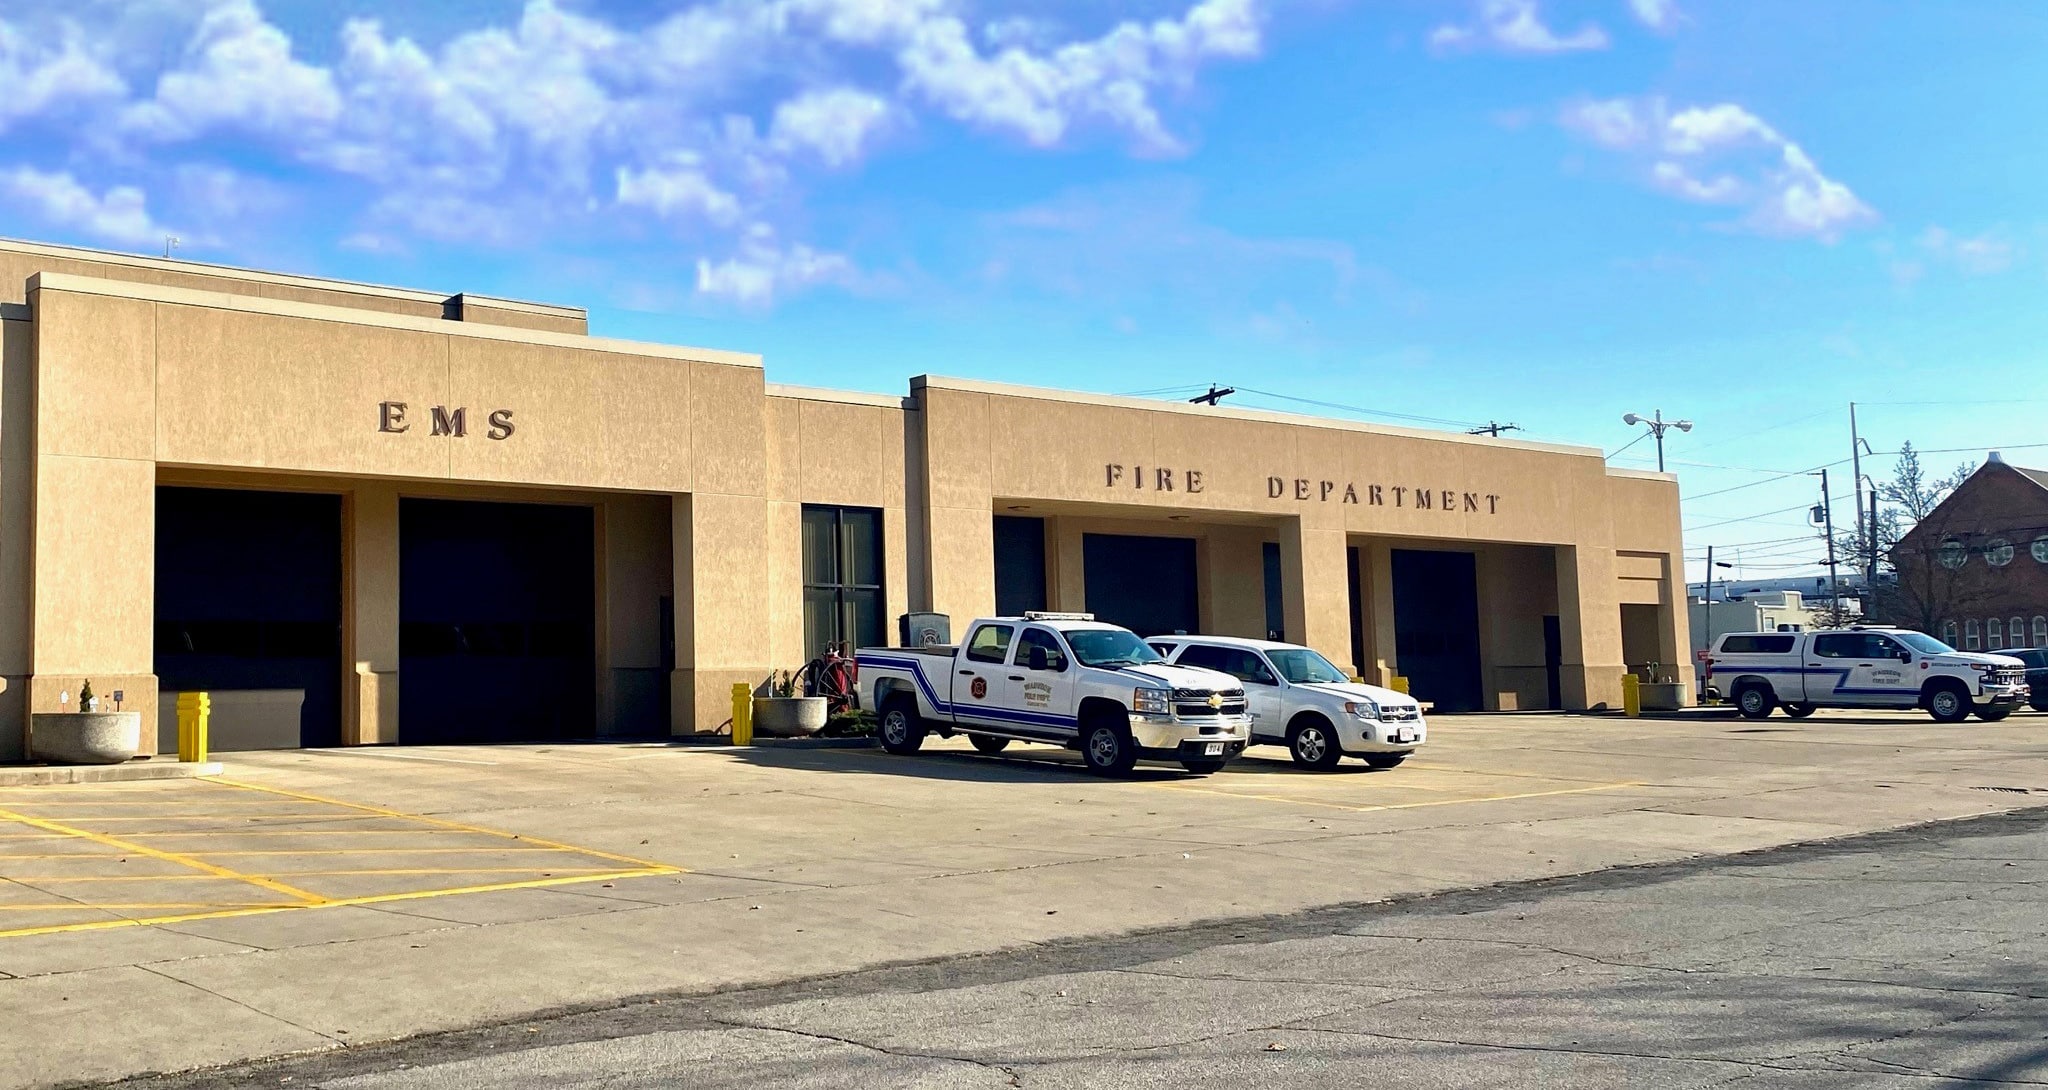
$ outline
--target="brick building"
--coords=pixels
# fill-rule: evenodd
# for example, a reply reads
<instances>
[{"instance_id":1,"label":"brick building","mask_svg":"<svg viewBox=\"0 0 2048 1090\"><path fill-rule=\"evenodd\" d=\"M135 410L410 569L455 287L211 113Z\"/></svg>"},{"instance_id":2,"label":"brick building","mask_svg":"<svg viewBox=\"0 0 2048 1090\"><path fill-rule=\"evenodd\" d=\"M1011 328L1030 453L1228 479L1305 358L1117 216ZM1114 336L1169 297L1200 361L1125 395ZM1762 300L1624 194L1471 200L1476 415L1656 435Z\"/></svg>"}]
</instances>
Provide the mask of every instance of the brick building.
<instances>
[{"instance_id":1,"label":"brick building","mask_svg":"<svg viewBox=\"0 0 2048 1090\"><path fill-rule=\"evenodd\" d=\"M2048 646L2048 471L2013 467L1995 453L1890 551L1900 579L1881 607L1891 621L1926 631L1965 651Z\"/></svg>"}]
</instances>

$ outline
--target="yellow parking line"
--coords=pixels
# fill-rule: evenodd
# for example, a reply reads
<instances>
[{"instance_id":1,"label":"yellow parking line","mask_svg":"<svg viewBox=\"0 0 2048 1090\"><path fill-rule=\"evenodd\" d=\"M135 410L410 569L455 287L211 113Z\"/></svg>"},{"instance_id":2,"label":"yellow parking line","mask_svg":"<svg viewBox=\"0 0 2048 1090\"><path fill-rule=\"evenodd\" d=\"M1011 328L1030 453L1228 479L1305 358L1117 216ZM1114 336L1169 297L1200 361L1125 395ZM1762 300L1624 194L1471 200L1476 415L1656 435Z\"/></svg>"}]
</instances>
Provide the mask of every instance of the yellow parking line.
<instances>
[{"instance_id":1,"label":"yellow parking line","mask_svg":"<svg viewBox=\"0 0 2048 1090\"><path fill-rule=\"evenodd\" d=\"M328 908L358 906L453 895L551 887L561 885L686 873L679 868L655 866L646 868L591 875L568 876L436 890L429 890L256 907L240 907L200 913L62 924L0 931L0 938L159 925L297 911L310 911Z\"/></svg>"},{"instance_id":2,"label":"yellow parking line","mask_svg":"<svg viewBox=\"0 0 2048 1090\"><path fill-rule=\"evenodd\" d=\"M1175 784L1156 784L1166 789L1191 791L1235 798L1244 798L1338 809L1359 813L1510 800L1595 792L1642 786L1639 782L1628 782L1548 791L1516 793L1453 799L1440 799L1408 803L1355 806L1311 800L1260 794L1251 794Z\"/></svg>"},{"instance_id":3,"label":"yellow parking line","mask_svg":"<svg viewBox=\"0 0 2048 1090\"><path fill-rule=\"evenodd\" d=\"M330 799L314 795L216 777L206 777L202 781L248 790L266 792L313 803L349 808L380 816L438 825L446 828L556 848L629 864L638 867L665 868L669 865L618 854L564 844L534 837L376 807Z\"/></svg>"},{"instance_id":4,"label":"yellow parking line","mask_svg":"<svg viewBox=\"0 0 2048 1090\"><path fill-rule=\"evenodd\" d=\"M44 831L71 835L136 854L177 864L218 876L242 881L304 901L319 901L319 896L269 879L249 876L195 858L142 845L104 834L76 828L58 823L21 815L5 809L0 809L0 819L12 820Z\"/></svg>"},{"instance_id":5,"label":"yellow parking line","mask_svg":"<svg viewBox=\"0 0 2048 1090\"><path fill-rule=\"evenodd\" d=\"M329 836L408 835L450 835L451 830L440 828L397 829L335 829L308 827L288 829L218 829L143 831L131 831L121 834L128 837L214 837L299 836L310 835Z\"/></svg>"},{"instance_id":6,"label":"yellow parking line","mask_svg":"<svg viewBox=\"0 0 2048 1090\"><path fill-rule=\"evenodd\" d=\"M65 820L90 821L95 823L126 822L202 821L208 820L225 821L282 820L305 821L362 821L385 815L339 815L328 813L283 813L243 814L165 813L142 815L113 816L67 815Z\"/></svg>"},{"instance_id":7,"label":"yellow parking line","mask_svg":"<svg viewBox=\"0 0 2048 1090\"><path fill-rule=\"evenodd\" d=\"M565 849L535 847L508 847L467 845L452 847L396 848L284 849L256 850L193 851L188 853L197 857L215 858L225 856L305 856L377 854L386 855L471 853L488 854L515 853L563 853ZM86 858L78 855L24 856L12 856L0 855L0 859L15 858Z\"/></svg>"},{"instance_id":8,"label":"yellow parking line","mask_svg":"<svg viewBox=\"0 0 2048 1090\"><path fill-rule=\"evenodd\" d=\"M609 868L535 867L467 867L404 869L391 868L270 872L266 877L291 878L360 875L416 876L429 875L484 874L537 874L545 876L605 872ZM18 879L25 882L30 879Z\"/></svg>"},{"instance_id":9,"label":"yellow parking line","mask_svg":"<svg viewBox=\"0 0 2048 1090\"><path fill-rule=\"evenodd\" d=\"M0 911L77 911L152 910L194 908L202 909L253 908L275 909L305 907L296 903L270 902L227 904L216 902L165 903L83 903L74 901L50 904L12 905L0 905Z\"/></svg>"}]
</instances>

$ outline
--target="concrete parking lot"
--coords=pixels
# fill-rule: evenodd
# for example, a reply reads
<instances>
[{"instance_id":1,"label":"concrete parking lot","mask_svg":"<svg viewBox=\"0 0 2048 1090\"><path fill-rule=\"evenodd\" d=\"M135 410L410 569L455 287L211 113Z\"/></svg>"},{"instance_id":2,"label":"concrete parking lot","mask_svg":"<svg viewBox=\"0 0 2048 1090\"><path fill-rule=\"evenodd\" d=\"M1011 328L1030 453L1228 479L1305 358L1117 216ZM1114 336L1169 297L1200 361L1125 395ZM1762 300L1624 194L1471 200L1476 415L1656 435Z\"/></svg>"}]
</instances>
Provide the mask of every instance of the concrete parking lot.
<instances>
[{"instance_id":1,"label":"concrete parking lot","mask_svg":"<svg viewBox=\"0 0 2048 1090\"><path fill-rule=\"evenodd\" d=\"M864 749L717 749L650 744L279 752L228 756L231 783L173 782L0 791L0 903L23 906L0 923L0 1016L16 1029L0 1040L0 1081L25 1086L190 1068L676 994L1022 947L1032 943L1282 913L1807 841L2048 803L2048 716L1939 728L1922 716L1822 714L1806 721L1632 720L1536 715L1441 718L1430 747L1398 770L1301 773L1267 749L1208 779L1153 768L1128 781L1093 780L1055 750L989 760L951 742L909 759Z\"/></svg>"}]
</instances>

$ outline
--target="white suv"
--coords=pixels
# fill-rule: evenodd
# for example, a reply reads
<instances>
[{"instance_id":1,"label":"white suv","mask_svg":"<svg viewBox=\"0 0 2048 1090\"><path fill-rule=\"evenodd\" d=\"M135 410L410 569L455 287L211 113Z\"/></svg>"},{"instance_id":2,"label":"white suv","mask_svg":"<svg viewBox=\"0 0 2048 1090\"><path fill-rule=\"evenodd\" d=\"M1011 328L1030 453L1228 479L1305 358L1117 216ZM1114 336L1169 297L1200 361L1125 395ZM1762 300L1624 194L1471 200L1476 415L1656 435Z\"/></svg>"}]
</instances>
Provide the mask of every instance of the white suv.
<instances>
[{"instance_id":1,"label":"white suv","mask_svg":"<svg viewBox=\"0 0 2048 1090\"><path fill-rule=\"evenodd\" d=\"M1375 768L1393 768L1425 742L1427 729L1419 704L1411 697L1390 689L1357 683L1313 649L1285 643L1229 637L1175 635L1154 637L1147 641L1173 664L1219 671L1242 681L1252 717L1251 744L1287 745L1297 765L1320 769L1332 768L1342 756L1358 756Z\"/></svg>"}]
</instances>

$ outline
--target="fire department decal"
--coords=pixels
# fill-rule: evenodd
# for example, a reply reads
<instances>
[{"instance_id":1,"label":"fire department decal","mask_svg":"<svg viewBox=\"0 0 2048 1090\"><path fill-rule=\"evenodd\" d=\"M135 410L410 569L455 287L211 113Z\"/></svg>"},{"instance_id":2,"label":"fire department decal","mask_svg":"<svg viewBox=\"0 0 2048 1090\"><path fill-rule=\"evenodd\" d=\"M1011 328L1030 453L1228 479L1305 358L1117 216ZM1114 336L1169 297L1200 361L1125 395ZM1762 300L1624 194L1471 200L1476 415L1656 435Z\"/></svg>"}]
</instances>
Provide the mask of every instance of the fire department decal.
<instances>
[{"instance_id":1,"label":"fire department decal","mask_svg":"<svg viewBox=\"0 0 2048 1090\"><path fill-rule=\"evenodd\" d=\"M987 689L987 683L985 679L977 676L972 681L970 687L971 696L977 700L985 699Z\"/></svg>"},{"instance_id":2,"label":"fire department decal","mask_svg":"<svg viewBox=\"0 0 2048 1090\"><path fill-rule=\"evenodd\" d=\"M1023 688L1023 696L1026 706L1034 708L1049 707L1051 695L1051 686L1044 682L1032 681L1026 683Z\"/></svg>"}]
</instances>

